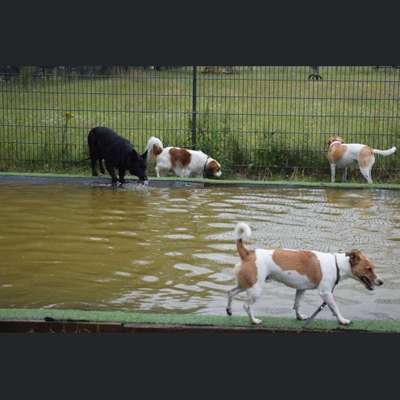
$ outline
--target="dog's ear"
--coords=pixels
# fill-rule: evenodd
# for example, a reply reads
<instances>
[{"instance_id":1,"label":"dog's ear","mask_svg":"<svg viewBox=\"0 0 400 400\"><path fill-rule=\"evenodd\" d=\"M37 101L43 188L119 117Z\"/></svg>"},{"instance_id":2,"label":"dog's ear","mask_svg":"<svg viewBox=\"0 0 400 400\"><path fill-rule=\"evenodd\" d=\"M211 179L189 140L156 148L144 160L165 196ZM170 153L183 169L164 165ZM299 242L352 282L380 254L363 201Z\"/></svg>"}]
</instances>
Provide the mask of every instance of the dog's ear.
<instances>
[{"instance_id":1,"label":"dog's ear","mask_svg":"<svg viewBox=\"0 0 400 400\"><path fill-rule=\"evenodd\" d=\"M139 157L138 158L138 154L134 149L132 152L131 150L130 157L132 161L137 161Z\"/></svg>"},{"instance_id":2,"label":"dog's ear","mask_svg":"<svg viewBox=\"0 0 400 400\"><path fill-rule=\"evenodd\" d=\"M146 148L146 151L140 156L145 160L147 160L148 151Z\"/></svg>"},{"instance_id":3,"label":"dog's ear","mask_svg":"<svg viewBox=\"0 0 400 400\"><path fill-rule=\"evenodd\" d=\"M362 258L360 257L361 251L357 249L354 249L350 251L345 253L345 256L349 257L349 261L351 266L352 266L358 263L358 261Z\"/></svg>"},{"instance_id":4,"label":"dog's ear","mask_svg":"<svg viewBox=\"0 0 400 400\"><path fill-rule=\"evenodd\" d=\"M343 143L343 139L339 136L331 136L330 138L329 136L328 142L328 146L332 145L330 144L333 143L334 141L338 141L342 143Z\"/></svg>"}]
</instances>

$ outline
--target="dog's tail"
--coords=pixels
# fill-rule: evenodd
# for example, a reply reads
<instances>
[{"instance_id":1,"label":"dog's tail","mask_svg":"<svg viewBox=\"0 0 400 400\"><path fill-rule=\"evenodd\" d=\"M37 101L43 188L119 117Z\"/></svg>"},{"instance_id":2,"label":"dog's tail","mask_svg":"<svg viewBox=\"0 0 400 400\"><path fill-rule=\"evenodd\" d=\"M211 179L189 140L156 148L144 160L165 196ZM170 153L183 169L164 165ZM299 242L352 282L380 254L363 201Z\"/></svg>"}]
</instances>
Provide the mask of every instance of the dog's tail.
<instances>
[{"instance_id":1,"label":"dog's tail","mask_svg":"<svg viewBox=\"0 0 400 400\"><path fill-rule=\"evenodd\" d=\"M243 244L243 239L249 239L251 236L252 232L250 227L245 223L241 222L236 225L236 226L234 231L236 239L236 243L238 252L241 259L245 259L249 255L249 251L247 250Z\"/></svg>"},{"instance_id":2,"label":"dog's tail","mask_svg":"<svg viewBox=\"0 0 400 400\"><path fill-rule=\"evenodd\" d=\"M373 151L376 155L377 154L385 156L389 156L396 152L396 148L394 145L393 147L387 150L383 150L373 149Z\"/></svg>"},{"instance_id":3,"label":"dog's tail","mask_svg":"<svg viewBox=\"0 0 400 400\"><path fill-rule=\"evenodd\" d=\"M153 156L155 157L159 155L163 150L163 145L160 139L153 136L149 138L147 146L147 156L148 160Z\"/></svg>"}]
</instances>

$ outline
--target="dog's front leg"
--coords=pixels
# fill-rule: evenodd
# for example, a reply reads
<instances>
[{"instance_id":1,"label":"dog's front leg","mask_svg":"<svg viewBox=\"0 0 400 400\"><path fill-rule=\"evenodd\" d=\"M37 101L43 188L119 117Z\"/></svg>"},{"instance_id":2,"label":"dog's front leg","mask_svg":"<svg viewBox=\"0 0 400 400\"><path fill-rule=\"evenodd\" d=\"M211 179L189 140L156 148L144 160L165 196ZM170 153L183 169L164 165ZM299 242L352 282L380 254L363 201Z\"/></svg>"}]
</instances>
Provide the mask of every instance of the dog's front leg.
<instances>
[{"instance_id":1,"label":"dog's front leg","mask_svg":"<svg viewBox=\"0 0 400 400\"><path fill-rule=\"evenodd\" d=\"M124 174L125 176L125 170L123 168L119 168L119 181L121 184L121 185L125 183Z\"/></svg>"},{"instance_id":2,"label":"dog's front leg","mask_svg":"<svg viewBox=\"0 0 400 400\"><path fill-rule=\"evenodd\" d=\"M348 325L352 322L349 320L344 318L341 314L334 298L333 294L330 292L320 292L320 296L329 307L338 320L340 324L344 325Z\"/></svg>"},{"instance_id":3,"label":"dog's front leg","mask_svg":"<svg viewBox=\"0 0 400 400\"><path fill-rule=\"evenodd\" d=\"M98 175L96 167L96 160L97 162L96 158L92 157L94 158L91 158L91 162L92 176L98 176Z\"/></svg>"},{"instance_id":4,"label":"dog's front leg","mask_svg":"<svg viewBox=\"0 0 400 400\"><path fill-rule=\"evenodd\" d=\"M112 179L112 186L115 187L117 183L118 179L117 179L113 165L109 163L106 160L105 164L106 168L110 175Z\"/></svg>"},{"instance_id":5,"label":"dog's front leg","mask_svg":"<svg viewBox=\"0 0 400 400\"><path fill-rule=\"evenodd\" d=\"M330 164L331 174L331 183L335 183L336 166L335 164Z\"/></svg>"},{"instance_id":6,"label":"dog's front leg","mask_svg":"<svg viewBox=\"0 0 400 400\"><path fill-rule=\"evenodd\" d=\"M342 182L346 182L347 180L347 168L346 166L343 170L342 177Z\"/></svg>"},{"instance_id":7,"label":"dog's front leg","mask_svg":"<svg viewBox=\"0 0 400 400\"><path fill-rule=\"evenodd\" d=\"M305 290L303 290L297 289L296 292L294 305L293 309L295 310L297 320L306 320L308 317L305 315L300 313L299 310L300 302L305 292Z\"/></svg>"},{"instance_id":8,"label":"dog's front leg","mask_svg":"<svg viewBox=\"0 0 400 400\"><path fill-rule=\"evenodd\" d=\"M105 170L103 165L103 161L100 157L99 162L100 170L103 175L105 172Z\"/></svg>"}]
</instances>

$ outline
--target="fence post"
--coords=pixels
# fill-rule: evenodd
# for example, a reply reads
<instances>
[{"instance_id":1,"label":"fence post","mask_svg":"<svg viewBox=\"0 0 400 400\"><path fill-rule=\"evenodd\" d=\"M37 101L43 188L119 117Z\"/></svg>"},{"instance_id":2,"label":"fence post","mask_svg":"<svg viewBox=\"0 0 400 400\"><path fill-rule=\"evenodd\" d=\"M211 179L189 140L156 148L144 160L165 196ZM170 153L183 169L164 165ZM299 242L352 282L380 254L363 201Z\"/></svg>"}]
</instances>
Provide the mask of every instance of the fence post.
<instances>
[{"instance_id":1,"label":"fence post","mask_svg":"<svg viewBox=\"0 0 400 400\"><path fill-rule=\"evenodd\" d=\"M192 133L191 137L192 143L192 149L195 150L196 148L196 125L197 108L196 110L197 104L197 66L193 66L192 85L192 124L191 129Z\"/></svg>"}]
</instances>

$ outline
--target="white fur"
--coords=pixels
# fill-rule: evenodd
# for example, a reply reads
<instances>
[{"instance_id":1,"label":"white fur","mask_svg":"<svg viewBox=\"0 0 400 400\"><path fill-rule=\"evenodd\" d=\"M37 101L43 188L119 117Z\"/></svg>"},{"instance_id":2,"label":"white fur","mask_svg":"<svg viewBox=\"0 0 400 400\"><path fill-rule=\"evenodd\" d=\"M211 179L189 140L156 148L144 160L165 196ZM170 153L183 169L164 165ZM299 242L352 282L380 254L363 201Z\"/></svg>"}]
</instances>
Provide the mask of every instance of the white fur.
<instances>
[{"instance_id":1,"label":"white fur","mask_svg":"<svg viewBox=\"0 0 400 400\"><path fill-rule=\"evenodd\" d=\"M389 156L395 153L396 149L396 148L394 145L393 147L387 150L383 150L373 149L373 151L376 155L377 154L385 156Z\"/></svg>"},{"instance_id":2,"label":"white fur","mask_svg":"<svg viewBox=\"0 0 400 400\"><path fill-rule=\"evenodd\" d=\"M236 226L234 231L236 239L241 239L246 240L250 239L252 233L251 228L247 224L243 222L239 222Z\"/></svg>"},{"instance_id":3,"label":"white fur","mask_svg":"<svg viewBox=\"0 0 400 400\"><path fill-rule=\"evenodd\" d=\"M347 167L354 162L358 162L358 157L361 150L365 145L361 144L353 143L348 144L346 143L342 143L346 146L346 150L343 155L341 159L337 161L330 164L331 172L331 182L334 183L335 181L336 167L342 169L343 169L343 174L342 179L344 182L347 178ZM368 165L365 167L359 169L361 173L368 183L372 183L371 171L373 166L375 162L375 158L376 157L372 156L369 161ZM396 151L396 147L392 147L391 149L385 150L372 149L374 154L378 154L380 155L387 156L391 155ZM339 142L335 140L331 145L336 142Z\"/></svg>"}]
</instances>

